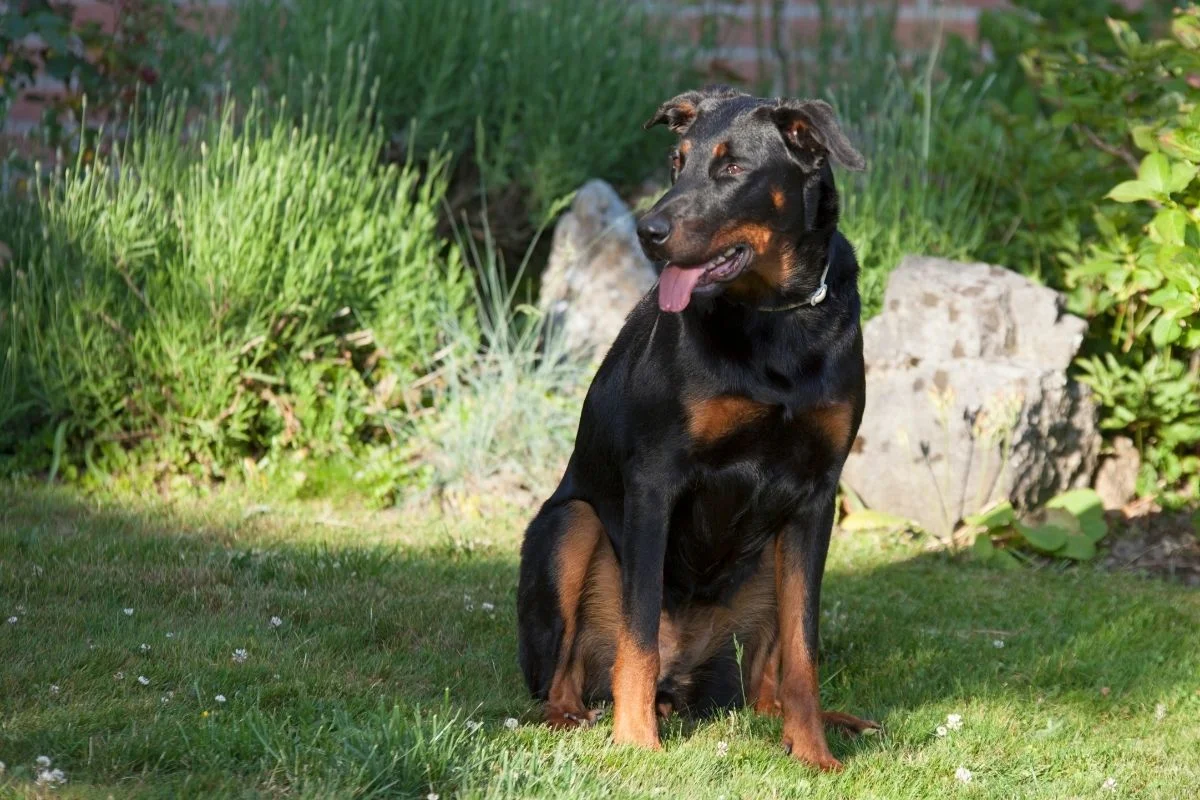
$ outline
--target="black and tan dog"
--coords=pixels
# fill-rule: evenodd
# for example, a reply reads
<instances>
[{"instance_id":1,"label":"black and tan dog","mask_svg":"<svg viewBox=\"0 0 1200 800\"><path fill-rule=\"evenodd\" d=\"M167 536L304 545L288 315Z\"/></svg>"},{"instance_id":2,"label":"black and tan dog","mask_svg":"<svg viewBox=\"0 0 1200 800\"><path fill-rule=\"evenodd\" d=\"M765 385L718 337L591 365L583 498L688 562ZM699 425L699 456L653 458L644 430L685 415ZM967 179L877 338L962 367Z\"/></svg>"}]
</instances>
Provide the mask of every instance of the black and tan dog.
<instances>
[{"instance_id":1,"label":"black and tan dog","mask_svg":"<svg viewBox=\"0 0 1200 800\"><path fill-rule=\"evenodd\" d=\"M520 660L526 681L552 726L586 725L598 716L586 701L613 698L615 741L659 748L656 712L702 711L749 702L762 713L783 714L783 746L795 757L825 770L841 767L827 746L823 722L860 732L876 724L820 708L817 669L819 597L840 472L862 416L864 381L856 259L851 247L837 230L838 202L831 166L865 167L827 104L819 101L770 101L720 87L683 94L662 105L646 127L663 122L681 137L672 156L673 186L637 226L647 255L664 264L658 284L633 311L600 368L584 403L574 452L560 485L527 529L522 551L519 593Z\"/></svg>"}]
</instances>

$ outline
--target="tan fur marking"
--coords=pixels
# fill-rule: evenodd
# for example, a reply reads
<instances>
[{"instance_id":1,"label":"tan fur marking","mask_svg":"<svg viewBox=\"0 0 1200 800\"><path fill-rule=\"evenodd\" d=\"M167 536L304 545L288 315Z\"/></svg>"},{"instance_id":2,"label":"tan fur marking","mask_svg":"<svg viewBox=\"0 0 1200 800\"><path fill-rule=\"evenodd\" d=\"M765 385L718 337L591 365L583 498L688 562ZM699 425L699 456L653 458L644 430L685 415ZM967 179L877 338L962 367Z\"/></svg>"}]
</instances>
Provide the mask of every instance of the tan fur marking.
<instances>
[{"instance_id":1,"label":"tan fur marking","mask_svg":"<svg viewBox=\"0 0 1200 800\"><path fill-rule=\"evenodd\" d=\"M714 146L713 151L713 157L717 159L723 158L728 152L728 143L722 142Z\"/></svg>"},{"instance_id":2,"label":"tan fur marking","mask_svg":"<svg viewBox=\"0 0 1200 800\"><path fill-rule=\"evenodd\" d=\"M843 765L830 753L824 733L819 697L819 686L815 654L810 653L804 638L803 621L806 611L806 583L802 572L788 562L782 550L783 538L777 538L775 569L779 608L779 638L781 665L779 692L783 715L783 744L793 757L824 770L839 770Z\"/></svg>"},{"instance_id":3,"label":"tan fur marking","mask_svg":"<svg viewBox=\"0 0 1200 800\"><path fill-rule=\"evenodd\" d=\"M810 414L810 418L829 444L839 453L844 452L851 444L850 440L853 421L853 409L849 403L840 403L835 405L814 409Z\"/></svg>"},{"instance_id":4,"label":"tan fur marking","mask_svg":"<svg viewBox=\"0 0 1200 800\"><path fill-rule=\"evenodd\" d=\"M759 715L780 716L782 712L778 694L778 685L780 661L779 642L775 640L769 648L760 648L760 656L752 668L749 701Z\"/></svg>"},{"instance_id":5,"label":"tan fur marking","mask_svg":"<svg viewBox=\"0 0 1200 800\"><path fill-rule=\"evenodd\" d=\"M781 211L784 207L786 203L786 199L783 190L777 186L772 186L770 192L773 205L777 211Z\"/></svg>"},{"instance_id":6,"label":"tan fur marking","mask_svg":"<svg viewBox=\"0 0 1200 800\"><path fill-rule=\"evenodd\" d=\"M604 537L603 527L591 506L581 501L573 501L568 506L569 522L556 551L559 608L564 622L564 628L557 665L551 681L545 712L547 723L554 727L571 727L573 718L586 719L589 714L582 701L584 676L583 665L574 656L580 618L579 609L589 571L598 542Z\"/></svg>"},{"instance_id":7,"label":"tan fur marking","mask_svg":"<svg viewBox=\"0 0 1200 800\"><path fill-rule=\"evenodd\" d=\"M712 252L719 252L730 246L743 243L749 245L755 253L761 255L767 253L771 248L774 238L774 233L768 226L758 223L740 223L721 229L713 239Z\"/></svg>"},{"instance_id":8,"label":"tan fur marking","mask_svg":"<svg viewBox=\"0 0 1200 800\"><path fill-rule=\"evenodd\" d=\"M693 440L702 444L710 443L730 435L738 429L759 419L766 415L771 407L744 397L731 395L722 395L690 404L688 408L688 430Z\"/></svg>"},{"instance_id":9,"label":"tan fur marking","mask_svg":"<svg viewBox=\"0 0 1200 800\"><path fill-rule=\"evenodd\" d=\"M612 690L614 702L613 740L619 744L631 744L651 749L661 749L658 735L655 704L659 659L657 648L644 648L639 645L628 630L623 627L617 638L616 654L612 672Z\"/></svg>"},{"instance_id":10,"label":"tan fur marking","mask_svg":"<svg viewBox=\"0 0 1200 800\"><path fill-rule=\"evenodd\" d=\"M692 143L691 140L687 140L685 139L680 142L678 149L681 155L685 155L689 153L692 147Z\"/></svg>"}]
</instances>

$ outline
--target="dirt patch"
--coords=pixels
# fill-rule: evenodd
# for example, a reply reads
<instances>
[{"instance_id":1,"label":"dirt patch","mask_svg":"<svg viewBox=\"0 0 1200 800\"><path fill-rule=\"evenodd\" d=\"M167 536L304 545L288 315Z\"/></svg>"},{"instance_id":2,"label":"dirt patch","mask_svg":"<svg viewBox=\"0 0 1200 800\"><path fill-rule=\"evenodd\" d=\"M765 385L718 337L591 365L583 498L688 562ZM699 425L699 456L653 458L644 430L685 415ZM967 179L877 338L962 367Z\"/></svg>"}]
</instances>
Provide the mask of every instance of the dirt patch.
<instances>
[{"instance_id":1,"label":"dirt patch","mask_svg":"<svg viewBox=\"0 0 1200 800\"><path fill-rule=\"evenodd\" d=\"M1166 512L1150 501L1138 500L1119 511L1108 513L1108 519L1111 532L1104 544L1108 546L1102 562L1107 569L1140 573L1148 576L1182 583L1188 586L1200 588L1200 511Z\"/></svg>"}]
</instances>

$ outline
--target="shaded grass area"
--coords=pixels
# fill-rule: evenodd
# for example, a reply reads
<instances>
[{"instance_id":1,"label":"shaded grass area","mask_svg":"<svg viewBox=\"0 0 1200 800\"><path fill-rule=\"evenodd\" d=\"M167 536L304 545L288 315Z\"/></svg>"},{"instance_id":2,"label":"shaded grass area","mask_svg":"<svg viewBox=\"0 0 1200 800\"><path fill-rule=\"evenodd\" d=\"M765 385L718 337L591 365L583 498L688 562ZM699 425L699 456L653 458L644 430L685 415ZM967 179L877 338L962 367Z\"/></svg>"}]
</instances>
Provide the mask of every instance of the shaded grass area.
<instances>
[{"instance_id":1,"label":"shaded grass area","mask_svg":"<svg viewBox=\"0 0 1200 800\"><path fill-rule=\"evenodd\" d=\"M230 491L202 500L85 499L66 492L10 485L0 491L0 757L7 765L0 794L29 794L37 756L46 755L69 779L56 794L78 797L224 795L455 797L760 797L1097 796L1110 776L1121 796L1188 797L1200 783L1200 594L1172 586L1082 569L1004 572L955 563L893 536L839 535L831 555L823 618L823 701L827 706L874 717L885 725L885 735L852 741L834 735L831 748L848 766L842 775L818 775L781 756L778 721L738 712L699 722L676 719L666 725L662 755L610 747L608 727L557 735L539 728L515 666L515 551L526 512L490 513L486 518L450 519L307 504L259 505L259 499ZM963 715L963 728L939 738L934 731L950 712ZM955 780L959 766L973 772L970 785Z\"/></svg>"}]
</instances>

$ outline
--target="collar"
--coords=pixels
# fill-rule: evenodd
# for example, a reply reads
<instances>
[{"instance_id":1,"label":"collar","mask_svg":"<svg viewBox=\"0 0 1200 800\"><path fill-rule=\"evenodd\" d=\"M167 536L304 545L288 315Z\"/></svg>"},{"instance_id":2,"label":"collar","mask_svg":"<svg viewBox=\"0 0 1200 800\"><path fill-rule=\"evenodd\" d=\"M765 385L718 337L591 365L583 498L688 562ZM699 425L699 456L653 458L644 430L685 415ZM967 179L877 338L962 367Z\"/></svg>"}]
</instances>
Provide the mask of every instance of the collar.
<instances>
[{"instance_id":1,"label":"collar","mask_svg":"<svg viewBox=\"0 0 1200 800\"><path fill-rule=\"evenodd\" d=\"M756 310L768 312L777 312L790 311L805 307L815 307L827 298L828 292L827 279L833 257L832 243L825 267L821 275L819 285L807 298L794 303L778 306L759 306Z\"/></svg>"}]
</instances>

